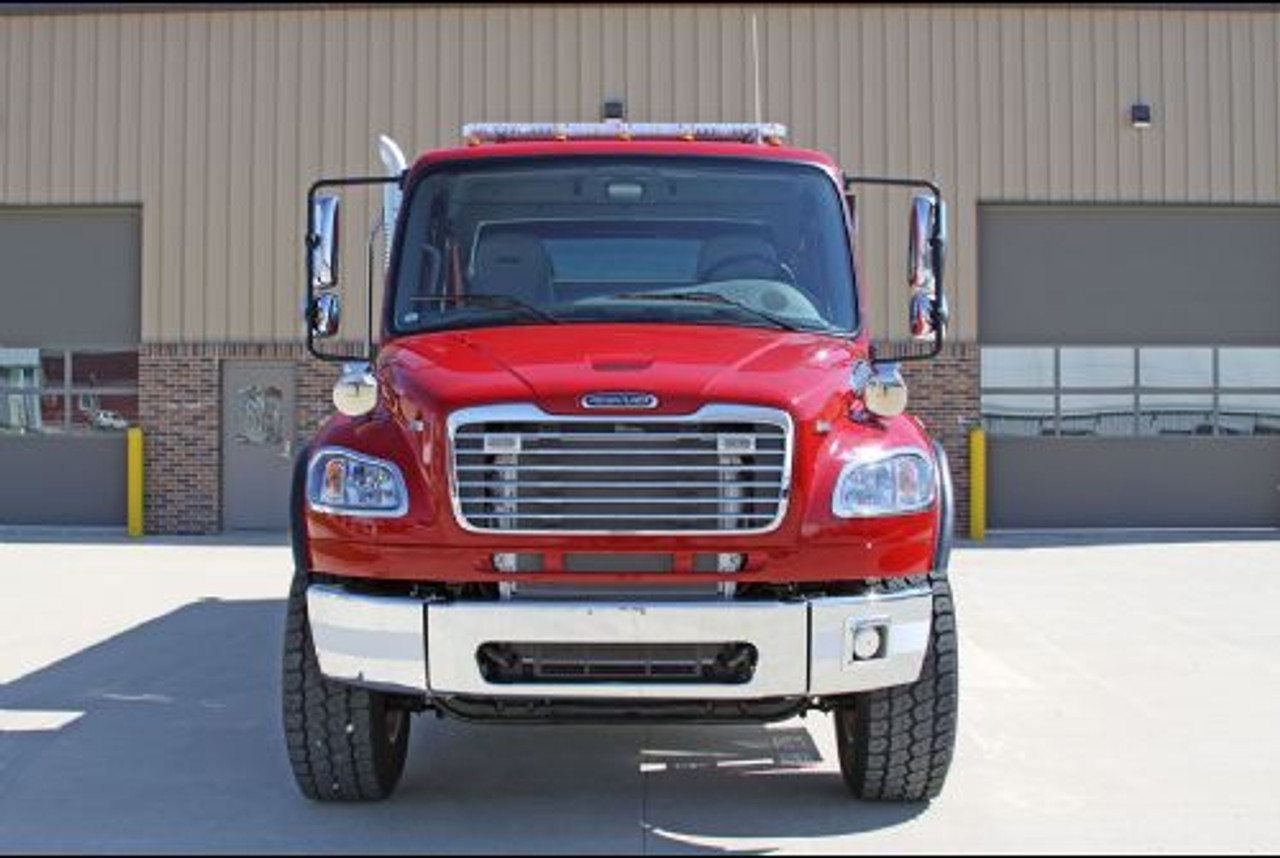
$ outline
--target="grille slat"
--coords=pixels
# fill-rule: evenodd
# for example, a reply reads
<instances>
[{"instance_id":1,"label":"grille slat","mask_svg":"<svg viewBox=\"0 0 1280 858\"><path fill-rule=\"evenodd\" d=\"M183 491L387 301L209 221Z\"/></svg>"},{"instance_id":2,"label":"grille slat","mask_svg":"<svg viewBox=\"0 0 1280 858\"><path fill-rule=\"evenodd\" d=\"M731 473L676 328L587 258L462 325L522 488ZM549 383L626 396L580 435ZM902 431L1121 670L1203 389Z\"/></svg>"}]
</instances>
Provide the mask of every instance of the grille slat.
<instances>
[{"instance_id":1,"label":"grille slat","mask_svg":"<svg viewBox=\"0 0 1280 858\"><path fill-rule=\"evenodd\" d=\"M633 504L640 500L657 505L669 504L678 505L713 505L724 503L759 505L776 503L780 498L776 495L772 496L749 497L721 496L703 498L671 497L618 498L582 497L519 497L519 504L559 504L566 505L589 504ZM461 503L468 504L495 505L509 503L511 499L491 497L461 497Z\"/></svg>"},{"instance_id":2,"label":"grille slat","mask_svg":"<svg viewBox=\"0 0 1280 858\"><path fill-rule=\"evenodd\" d=\"M536 455L555 456L607 456L620 454L664 456L668 457L697 456L705 458L715 458L721 455L714 450L699 450L624 448L565 449L533 448L526 447L519 452L520 456ZM478 457L490 455L482 450L458 449L456 455ZM766 455L778 458L784 454L782 450L774 449L751 453L756 456Z\"/></svg>"},{"instance_id":3,"label":"grille slat","mask_svg":"<svg viewBox=\"0 0 1280 858\"><path fill-rule=\"evenodd\" d=\"M604 489L689 489L716 490L722 484L716 480L696 482L685 480L677 482L657 481L638 481L632 482L579 480L565 481L521 480L520 488L569 488L595 490ZM492 485L488 482L482 481L464 480L457 483L458 489L483 489Z\"/></svg>"},{"instance_id":4,"label":"grille slat","mask_svg":"<svg viewBox=\"0 0 1280 858\"><path fill-rule=\"evenodd\" d=\"M781 472L785 469L783 465L769 466L705 466L697 465L691 466L682 464L667 466L628 465L620 463L615 466L618 471L643 473L658 472L686 472L690 471L707 472L733 471L738 472ZM470 465L459 464L455 467L459 471L492 471L510 469L525 471L598 473L602 471L601 467L596 465L582 466L551 465L500 465L496 464Z\"/></svg>"},{"instance_id":5,"label":"grille slat","mask_svg":"<svg viewBox=\"0 0 1280 858\"><path fill-rule=\"evenodd\" d=\"M601 520L622 521L632 520L651 521L729 520L745 519L772 520L775 514L745 514L737 513L718 515L688 515L676 513L666 515L626 513L621 514L587 513L562 514L522 513L486 513L479 517L510 521L530 519L538 520L573 521L577 522Z\"/></svg>"},{"instance_id":6,"label":"grille slat","mask_svg":"<svg viewBox=\"0 0 1280 858\"><path fill-rule=\"evenodd\" d=\"M758 532L774 527L784 514L788 491L792 425L784 412L747 406L708 406L692 417L628 416L622 418L550 416L531 406L492 406L461 411L450 420L455 511L462 524L472 530L503 532L717 533Z\"/></svg>"},{"instance_id":7,"label":"grille slat","mask_svg":"<svg viewBox=\"0 0 1280 858\"><path fill-rule=\"evenodd\" d=\"M716 441L720 435L716 433L678 432L529 432L522 435L525 440L561 440L607 442L636 441L640 440L645 442L660 441L676 442L691 441ZM467 429L457 434L457 440L469 442L484 438L484 432Z\"/></svg>"}]
</instances>

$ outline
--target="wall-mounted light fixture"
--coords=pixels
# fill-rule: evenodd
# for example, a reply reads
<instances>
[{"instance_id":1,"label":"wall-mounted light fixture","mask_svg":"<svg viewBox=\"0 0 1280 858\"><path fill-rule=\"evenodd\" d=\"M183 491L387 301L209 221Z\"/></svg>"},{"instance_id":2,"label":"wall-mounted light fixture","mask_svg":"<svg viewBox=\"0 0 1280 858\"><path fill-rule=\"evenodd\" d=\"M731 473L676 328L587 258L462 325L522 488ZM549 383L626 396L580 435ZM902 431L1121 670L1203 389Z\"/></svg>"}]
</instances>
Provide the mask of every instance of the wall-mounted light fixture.
<instances>
[{"instance_id":1,"label":"wall-mounted light fixture","mask_svg":"<svg viewBox=\"0 0 1280 858\"><path fill-rule=\"evenodd\" d=\"M1130 116L1132 127L1139 130L1151 127L1151 109L1150 105L1142 101L1138 101L1131 105L1130 112Z\"/></svg>"},{"instance_id":2,"label":"wall-mounted light fixture","mask_svg":"<svg viewBox=\"0 0 1280 858\"><path fill-rule=\"evenodd\" d=\"M614 120L621 121L625 121L625 105L623 100L619 98L611 98L604 101L602 108L602 119L606 121Z\"/></svg>"}]
</instances>

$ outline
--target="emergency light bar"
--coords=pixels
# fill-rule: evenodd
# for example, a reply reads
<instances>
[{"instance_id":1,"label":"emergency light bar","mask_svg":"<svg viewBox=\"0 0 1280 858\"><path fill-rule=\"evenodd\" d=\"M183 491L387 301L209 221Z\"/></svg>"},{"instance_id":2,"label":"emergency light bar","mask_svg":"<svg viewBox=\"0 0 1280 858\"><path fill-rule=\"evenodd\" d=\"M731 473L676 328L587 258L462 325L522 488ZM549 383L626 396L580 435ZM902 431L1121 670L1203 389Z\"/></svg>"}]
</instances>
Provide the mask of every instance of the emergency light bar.
<instances>
[{"instance_id":1,"label":"emergency light bar","mask_svg":"<svg viewBox=\"0 0 1280 858\"><path fill-rule=\"evenodd\" d=\"M522 141L553 140L627 140L634 139L657 140L716 141L763 143L778 146L787 135L787 126L776 123L633 123L609 121L598 123L469 123L462 128L462 136L468 145Z\"/></svg>"}]
</instances>

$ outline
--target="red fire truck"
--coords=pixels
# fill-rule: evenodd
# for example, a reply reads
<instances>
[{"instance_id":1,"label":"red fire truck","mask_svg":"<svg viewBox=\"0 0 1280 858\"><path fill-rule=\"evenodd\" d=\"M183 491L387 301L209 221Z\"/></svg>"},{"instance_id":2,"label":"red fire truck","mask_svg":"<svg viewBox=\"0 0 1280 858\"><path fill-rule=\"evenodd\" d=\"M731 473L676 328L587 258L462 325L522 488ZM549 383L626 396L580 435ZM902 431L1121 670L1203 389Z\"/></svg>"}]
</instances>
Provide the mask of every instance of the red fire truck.
<instances>
[{"instance_id":1,"label":"red fire truck","mask_svg":"<svg viewBox=\"0 0 1280 858\"><path fill-rule=\"evenodd\" d=\"M914 802L938 795L951 762L957 723L957 639L947 572L954 506L946 455L908 413L900 362L932 357L940 350L946 313L942 281L945 211L937 186L926 180L845 176L827 154L786 146L784 127L761 123L673 125L610 121L597 124L479 124L463 128L463 146L426 153L410 166L384 137L385 175L320 180L310 188L306 242L308 348L319 358L344 362L333 396L337 409L298 458L292 506L295 571L284 644L282 704L289 757L301 792L315 800L371 800L390 795L404 769L411 715L425 712L477 722L764 722L820 711L833 716L843 777L855 797ZM856 252L855 189L862 184L903 185L911 195L907 301L914 343L874 350ZM385 266L370 249L369 268L385 272L379 336L363 360L321 344L338 333L338 209L342 195L381 185L387 238Z\"/></svg>"}]
</instances>

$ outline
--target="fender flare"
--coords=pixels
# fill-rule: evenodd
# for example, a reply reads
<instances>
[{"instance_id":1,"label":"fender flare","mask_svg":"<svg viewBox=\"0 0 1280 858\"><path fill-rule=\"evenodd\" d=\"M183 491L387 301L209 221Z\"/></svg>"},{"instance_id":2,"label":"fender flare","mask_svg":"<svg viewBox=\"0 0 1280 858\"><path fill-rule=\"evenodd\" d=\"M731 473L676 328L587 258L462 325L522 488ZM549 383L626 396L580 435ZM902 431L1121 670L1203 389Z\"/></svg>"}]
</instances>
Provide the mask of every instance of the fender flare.
<instances>
[{"instance_id":1,"label":"fender flare","mask_svg":"<svg viewBox=\"0 0 1280 858\"><path fill-rule=\"evenodd\" d=\"M290 500L290 520L291 542L295 573L308 574L310 569L306 530L306 488L307 470L311 446L307 444L299 451L294 464Z\"/></svg>"},{"instance_id":2,"label":"fender flare","mask_svg":"<svg viewBox=\"0 0 1280 858\"><path fill-rule=\"evenodd\" d=\"M937 476L939 503L939 525L933 567L935 571L945 573L948 569L950 555L954 539L955 504L952 477L948 457L940 441L934 440L933 444L937 466Z\"/></svg>"}]
</instances>

